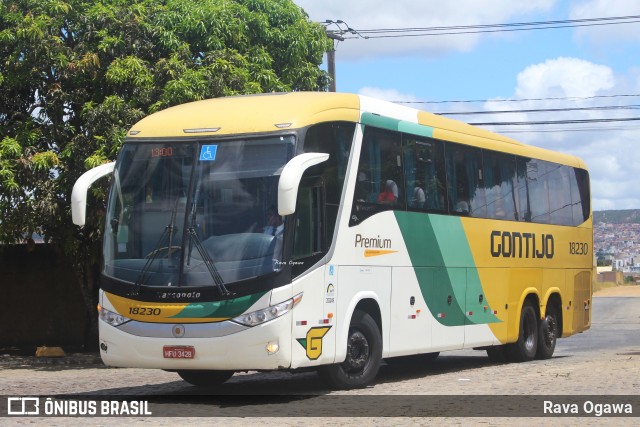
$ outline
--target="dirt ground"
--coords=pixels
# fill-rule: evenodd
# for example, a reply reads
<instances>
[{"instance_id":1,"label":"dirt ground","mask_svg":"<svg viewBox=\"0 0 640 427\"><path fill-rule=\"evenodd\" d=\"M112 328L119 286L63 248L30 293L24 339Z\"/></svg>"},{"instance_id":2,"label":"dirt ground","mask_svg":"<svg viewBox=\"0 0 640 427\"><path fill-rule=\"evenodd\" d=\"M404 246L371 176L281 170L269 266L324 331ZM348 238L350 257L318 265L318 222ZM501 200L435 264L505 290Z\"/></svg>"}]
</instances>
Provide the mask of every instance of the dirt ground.
<instances>
[{"instance_id":1,"label":"dirt ground","mask_svg":"<svg viewBox=\"0 0 640 427\"><path fill-rule=\"evenodd\" d=\"M594 292L594 297L621 297L625 296L636 297L640 297L640 285L629 285L625 286L619 286L607 288Z\"/></svg>"}]
</instances>

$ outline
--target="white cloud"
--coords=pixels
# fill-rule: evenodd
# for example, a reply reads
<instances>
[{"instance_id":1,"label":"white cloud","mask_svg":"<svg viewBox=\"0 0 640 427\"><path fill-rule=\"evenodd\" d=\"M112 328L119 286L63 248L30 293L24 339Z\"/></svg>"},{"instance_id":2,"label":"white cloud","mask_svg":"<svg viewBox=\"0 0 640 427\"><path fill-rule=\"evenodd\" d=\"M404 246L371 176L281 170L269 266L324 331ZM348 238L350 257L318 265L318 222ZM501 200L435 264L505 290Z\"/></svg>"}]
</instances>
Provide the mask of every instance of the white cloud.
<instances>
[{"instance_id":1,"label":"white cloud","mask_svg":"<svg viewBox=\"0 0 640 427\"><path fill-rule=\"evenodd\" d=\"M546 62L529 66L518 75L517 79L518 85L515 95L518 98L547 97L590 97L601 91L611 89L614 85L613 71L610 67L594 64L588 61L575 58L560 57L556 59L547 60Z\"/></svg>"},{"instance_id":2,"label":"white cloud","mask_svg":"<svg viewBox=\"0 0 640 427\"><path fill-rule=\"evenodd\" d=\"M582 1L572 1L569 14L570 19L584 19L606 17L616 17L640 15L640 2L633 0L619 0L615 1L607 0L580 0ZM625 24L581 27L575 29L576 39L585 40L596 45L610 44L613 41L618 41L634 43L639 43L638 32L638 23Z\"/></svg>"},{"instance_id":3,"label":"white cloud","mask_svg":"<svg viewBox=\"0 0 640 427\"><path fill-rule=\"evenodd\" d=\"M593 204L594 210L640 208L640 174L634 171L640 170L640 147L637 142L640 138L640 129L637 122L623 123L612 122L587 124L502 127L491 128L499 133L508 130L529 130L533 132L510 135L527 143L549 149L579 156L587 163L591 175ZM556 97L573 97L584 98L607 94L626 93L627 82L636 76L616 76L610 67L575 58L557 58L529 66L518 74L517 85L514 91L514 99L540 99ZM637 116L627 110L614 111L604 110L505 114L488 117L483 115L482 121L519 121L523 122L552 120L616 118ZM578 108L608 105L622 105L629 102L623 98L553 100L549 99L508 104L515 109L547 109ZM506 103L496 100L485 104L484 108L489 111L504 110ZM543 132L550 129L560 129L556 132ZM612 130L602 131L607 128Z\"/></svg>"},{"instance_id":4,"label":"white cloud","mask_svg":"<svg viewBox=\"0 0 640 427\"><path fill-rule=\"evenodd\" d=\"M529 0L525 2L509 0L460 0L452 1L430 0L396 0L392 1L382 0L354 1L350 2L342 0L293 0L296 4L302 7L309 15L312 20L323 22L328 19L335 21L342 20L356 30L419 27L489 24L500 23L535 12L549 11L557 0ZM432 57L453 51L469 51L479 42L481 35L477 34L459 35L359 40L349 40L339 45L341 59L352 59L384 54L388 56L410 54Z\"/></svg>"},{"instance_id":5,"label":"white cloud","mask_svg":"<svg viewBox=\"0 0 640 427\"><path fill-rule=\"evenodd\" d=\"M378 99L393 102L414 102L419 100L415 95L411 94L403 93L397 90L393 89L384 89L376 87L364 87L357 92L361 95L367 96Z\"/></svg>"}]
</instances>

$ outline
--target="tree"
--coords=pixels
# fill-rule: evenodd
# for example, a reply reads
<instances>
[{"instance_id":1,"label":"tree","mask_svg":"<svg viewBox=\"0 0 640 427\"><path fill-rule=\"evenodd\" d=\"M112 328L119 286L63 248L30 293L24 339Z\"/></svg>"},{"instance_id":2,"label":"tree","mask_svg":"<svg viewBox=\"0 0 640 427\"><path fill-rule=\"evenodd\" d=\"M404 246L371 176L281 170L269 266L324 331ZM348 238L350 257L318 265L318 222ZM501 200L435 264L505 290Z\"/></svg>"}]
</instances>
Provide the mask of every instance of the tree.
<instances>
[{"instance_id":1,"label":"tree","mask_svg":"<svg viewBox=\"0 0 640 427\"><path fill-rule=\"evenodd\" d=\"M70 194L74 181L86 170L115 158L128 128L147 114L184 102L228 95L305 90L325 90L329 84L327 74L319 68L323 54L331 45L320 25L309 21L308 16L290 0L4 0L0 5L0 242L15 242L38 231L74 261L90 318L94 318L97 290L98 266L105 187L97 187L92 192L86 227L79 229L70 222Z\"/></svg>"}]
</instances>

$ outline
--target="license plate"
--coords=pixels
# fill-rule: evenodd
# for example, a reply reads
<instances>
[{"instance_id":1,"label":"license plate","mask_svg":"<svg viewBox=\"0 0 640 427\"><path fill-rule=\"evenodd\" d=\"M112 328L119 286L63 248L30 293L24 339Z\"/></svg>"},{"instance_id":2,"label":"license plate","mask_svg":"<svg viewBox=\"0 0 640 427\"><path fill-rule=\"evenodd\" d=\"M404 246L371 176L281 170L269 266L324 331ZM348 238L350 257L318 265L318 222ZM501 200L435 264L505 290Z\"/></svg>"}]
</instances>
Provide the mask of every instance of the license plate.
<instances>
[{"instance_id":1,"label":"license plate","mask_svg":"<svg viewBox=\"0 0 640 427\"><path fill-rule=\"evenodd\" d=\"M164 358L179 359L193 359L195 356L195 348L192 346L163 346L163 354Z\"/></svg>"}]
</instances>

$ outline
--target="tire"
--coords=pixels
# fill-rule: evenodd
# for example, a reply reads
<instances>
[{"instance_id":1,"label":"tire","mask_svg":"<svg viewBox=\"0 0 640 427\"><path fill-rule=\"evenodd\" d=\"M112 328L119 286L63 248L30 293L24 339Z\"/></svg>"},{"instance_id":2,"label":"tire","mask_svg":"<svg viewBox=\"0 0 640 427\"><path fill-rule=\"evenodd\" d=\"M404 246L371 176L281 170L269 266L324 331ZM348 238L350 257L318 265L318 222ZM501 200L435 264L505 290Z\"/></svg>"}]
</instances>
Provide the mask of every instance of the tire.
<instances>
[{"instance_id":1,"label":"tire","mask_svg":"<svg viewBox=\"0 0 640 427\"><path fill-rule=\"evenodd\" d=\"M545 318L539 321L538 326L538 345L536 355L536 359L550 359L554 352L559 332L559 324L558 320L559 314L554 305L547 305L547 312Z\"/></svg>"},{"instance_id":2,"label":"tire","mask_svg":"<svg viewBox=\"0 0 640 427\"><path fill-rule=\"evenodd\" d=\"M493 363L506 363L505 345L498 345L496 346L488 347L486 350L489 360Z\"/></svg>"},{"instance_id":3,"label":"tire","mask_svg":"<svg viewBox=\"0 0 640 427\"><path fill-rule=\"evenodd\" d=\"M215 370L180 370L176 372L183 380L195 386L208 387L212 387L223 383L232 377L235 371Z\"/></svg>"},{"instance_id":4,"label":"tire","mask_svg":"<svg viewBox=\"0 0 640 427\"><path fill-rule=\"evenodd\" d=\"M381 334L377 324L370 315L357 309L353 315L349 329L347 341L347 355L344 362L337 364L326 365L319 368L319 374L333 389L352 389L365 387L373 382L380 368L382 357L382 343Z\"/></svg>"},{"instance_id":5,"label":"tire","mask_svg":"<svg viewBox=\"0 0 640 427\"><path fill-rule=\"evenodd\" d=\"M523 305L520 319L518 340L514 343L507 346L506 350L507 360L514 362L524 362L533 360L537 353L538 341L538 320L535 309L530 303L527 302Z\"/></svg>"}]
</instances>

